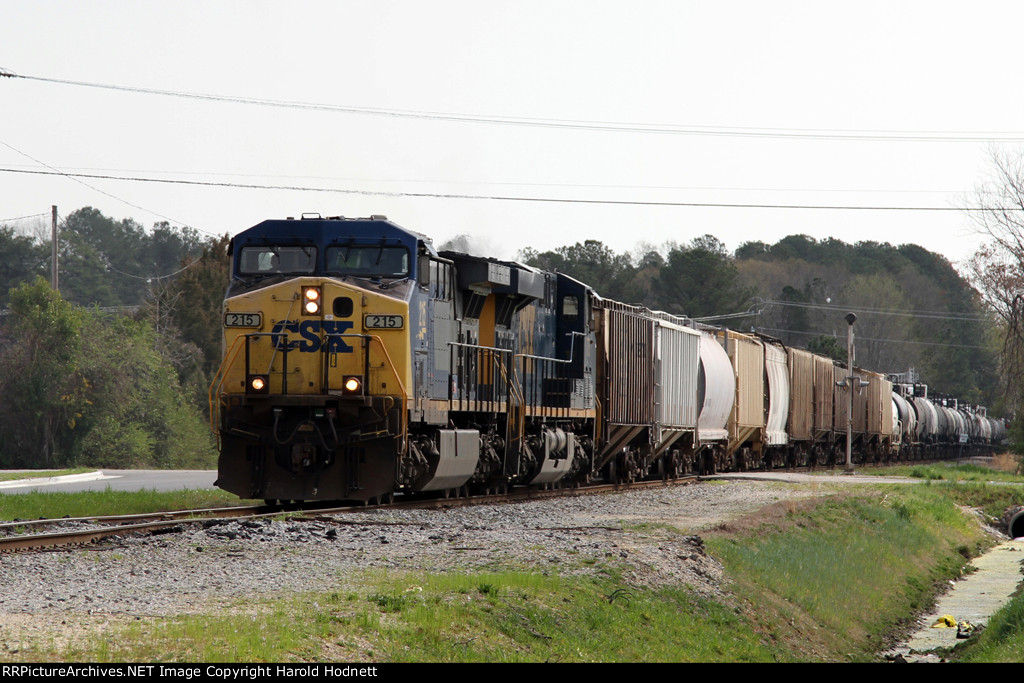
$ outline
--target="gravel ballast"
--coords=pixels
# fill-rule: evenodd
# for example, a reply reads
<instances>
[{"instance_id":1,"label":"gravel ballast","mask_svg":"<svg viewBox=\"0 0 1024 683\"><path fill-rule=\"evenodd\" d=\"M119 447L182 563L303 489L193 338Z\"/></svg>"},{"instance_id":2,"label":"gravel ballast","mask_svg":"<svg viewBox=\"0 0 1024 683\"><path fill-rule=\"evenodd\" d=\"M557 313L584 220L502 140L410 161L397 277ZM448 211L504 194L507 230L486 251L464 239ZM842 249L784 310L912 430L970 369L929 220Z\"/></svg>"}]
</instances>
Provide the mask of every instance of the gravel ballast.
<instances>
[{"instance_id":1,"label":"gravel ballast","mask_svg":"<svg viewBox=\"0 0 1024 683\"><path fill-rule=\"evenodd\" d=\"M33 634L41 636L105 621L214 611L237 602L311 590L351 589L361 570L450 572L517 569L568 574L593 571L594 566L616 564L629 584L650 586L688 585L705 596L721 595L725 585L720 565L704 553L700 532L778 501L822 494L821 489L759 482L698 483L604 495L584 495L503 505L483 505L436 510L374 510L340 516L334 521L223 521L186 524L179 532L118 538L88 547L0 555L0 642L9 643Z\"/></svg>"}]
</instances>

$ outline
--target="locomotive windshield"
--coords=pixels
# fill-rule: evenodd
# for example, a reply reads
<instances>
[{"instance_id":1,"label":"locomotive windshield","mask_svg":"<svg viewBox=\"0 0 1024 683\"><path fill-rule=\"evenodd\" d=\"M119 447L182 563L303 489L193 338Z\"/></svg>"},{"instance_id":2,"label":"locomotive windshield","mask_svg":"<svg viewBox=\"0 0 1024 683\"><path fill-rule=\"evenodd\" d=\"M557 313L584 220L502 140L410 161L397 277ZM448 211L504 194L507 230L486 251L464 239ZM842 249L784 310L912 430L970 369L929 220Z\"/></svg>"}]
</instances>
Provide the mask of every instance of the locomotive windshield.
<instances>
[{"instance_id":1,"label":"locomotive windshield","mask_svg":"<svg viewBox=\"0 0 1024 683\"><path fill-rule=\"evenodd\" d=\"M409 273L409 251L402 246L360 245L329 246L326 251L326 273L331 274L353 275L360 277L407 277Z\"/></svg>"},{"instance_id":2,"label":"locomotive windshield","mask_svg":"<svg viewBox=\"0 0 1024 683\"><path fill-rule=\"evenodd\" d=\"M292 246L261 245L242 247L240 262L240 273L250 275L293 274L309 274L315 271L317 251L315 247L307 246Z\"/></svg>"}]
</instances>

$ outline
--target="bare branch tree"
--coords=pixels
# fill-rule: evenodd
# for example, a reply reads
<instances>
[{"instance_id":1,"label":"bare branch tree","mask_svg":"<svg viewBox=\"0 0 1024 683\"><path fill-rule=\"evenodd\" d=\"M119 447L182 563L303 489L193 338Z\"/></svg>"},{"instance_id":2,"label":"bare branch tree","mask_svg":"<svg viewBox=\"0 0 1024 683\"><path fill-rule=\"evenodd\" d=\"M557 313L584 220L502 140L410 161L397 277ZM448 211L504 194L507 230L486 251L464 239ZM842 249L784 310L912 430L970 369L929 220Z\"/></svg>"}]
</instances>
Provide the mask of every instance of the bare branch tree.
<instances>
[{"instance_id":1,"label":"bare branch tree","mask_svg":"<svg viewBox=\"0 0 1024 683\"><path fill-rule=\"evenodd\" d=\"M966 204L973 209L969 214L976 231L990 240L988 244L980 248L968 263L975 284L986 302L1002 323L1004 332L1003 357L1003 376L1010 402L1015 404L1024 393L1024 150L1010 151L1004 148L992 148L992 176L978 188Z\"/></svg>"}]
</instances>

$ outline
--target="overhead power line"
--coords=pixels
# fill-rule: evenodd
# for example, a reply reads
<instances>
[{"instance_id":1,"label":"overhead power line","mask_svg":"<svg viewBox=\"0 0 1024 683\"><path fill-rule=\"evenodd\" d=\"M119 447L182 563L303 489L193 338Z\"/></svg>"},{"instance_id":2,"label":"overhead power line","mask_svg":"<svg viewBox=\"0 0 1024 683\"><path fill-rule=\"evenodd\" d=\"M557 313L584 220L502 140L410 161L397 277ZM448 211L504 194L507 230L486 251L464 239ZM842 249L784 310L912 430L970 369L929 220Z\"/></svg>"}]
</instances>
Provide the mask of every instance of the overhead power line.
<instances>
[{"instance_id":1,"label":"overhead power line","mask_svg":"<svg viewBox=\"0 0 1024 683\"><path fill-rule=\"evenodd\" d=\"M49 215L49 214L43 213L35 214L10 218L0 219L0 223L4 223L23 220L32 218L45 217Z\"/></svg>"},{"instance_id":2,"label":"overhead power line","mask_svg":"<svg viewBox=\"0 0 1024 683\"><path fill-rule=\"evenodd\" d=\"M871 338L858 335L856 340L900 344L908 344L950 348L981 349L989 348L988 347L976 345L950 344L935 342L931 342L912 340ZM760 331L781 332L816 337L825 337L832 338L845 343L845 339L833 334L776 328L765 327L757 326L756 329Z\"/></svg>"},{"instance_id":3,"label":"overhead power line","mask_svg":"<svg viewBox=\"0 0 1024 683\"><path fill-rule=\"evenodd\" d=\"M45 168L49 171L33 171L25 170L20 172L39 174L63 176L92 190L123 203L129 206L146 212L176 224L192 228L209 235L216 237L214 233L187 224L131 202L123 198L84 182L81 178L102 177L83 174L75 174L62 171L20 150L1 140L0 145L5 147Z\"/></svg>"},{"instance_id":4,"label":"overhead power line","mask_svg":"<svg viewBox=\"0 0 1024 683\"><path fill-rule=\"evenodd\" d=\"M7 167L0 167L0 172L42 175L56 175L74 178L85 178L166 184L249 189L319 192L403 198L433 198L576 204L681 207L768 209L809 210L892 211L937 211L941 212L986 211L1023 211L1022 207L995 208L965 207L830 205L699 202L626 200L547 197L448 193L408 192L285 185L221 182L103 174L70 173L54 169L49 171Z\"/></svg>"},{"instance_id":5,"label":"overhead power line","mask_svg":"<svg viewBox=\"0 0 1024 683\"><path fill-rule=\"evenodd\" d=\"M764 300L760 303L766 304L842 312L850 312L866 314L889 315L922 318L931 318L957 321L978 322L990 320L985 314L958 313L946 311L932 311L888 309L863 306L846 306L835 304L819 304L793 301L773 300Z\"/></svg>"},{"instance_id":6,"label":"overhead power line","mask_svg":"<svg viewBox=\"0 0 1024 683\"><path fill-rule=\"evenodd\" d=\"M949 131L783 128L656 124L627 122L574 120L393 109L269 99L170 90L17 74L11 70L0 69L0 77L125 92L193 99L217 102L399 118L470 123L538 127L590 131L783 139L838 140L907 142L1024 142L1024 131Z\"/></svg>"},{"instance_id":7,"label":"overhead power line","mask_svg":"<svg viewBox=\"0 0 1024 683\"><path fill-rule=\"evenodd\" d=\"M0 144L22 156L26 157L36 163L52 170L47 174L65 176L95 191L122 202L132 207L151 213L167 220L181 225L185 224L130 202L108 192L104 191L59 170L0 140ZM159 280L169 278L190 268L201 260L202 254L178 270L168 274L156 276L137 276L122 272L113 268L108 262L105 266L123 275L144 280ZM23 218L31 218L48 215L46 214L36 214L8 220L19 220ZM60 224L66 228L66 220L61 217ZM57 220L56 207L54 207L53 220ZM56 250L53 257L56 259Z\"/></svg>"},{"instance_id":8,"label":"overhead power line","mask_svg":"<svg viewBox=\"0 0 1024 683\"><path fill-rule=\"evenodd\" d=\"M762 313L760 309L752 308L746 311L712 316L707 316L692 318L696 322L708 322L712 321L750 317L758 316Z\"/></svg>"},{"instance_id":9,"label":"overhead power line","mask_svg":"<svg viewBox=\"0 0 1024 683\"><path fill-rule=\"evenodd\" d=\"M516 181L451 179L439 180L427 178L399 177L388 177L367 178L308 174L294 175L213 171L189 171L154 169L96 167L88 166L60 169L65 172L87 172L129 175L143 175L255 178L276 178L291 181L359 182L389 184L500 186L504 187L557 188L600 190L625 190L727 192L865 194L916 194L962 196L964 191L947 189L866 188L816 187L776 187L695 185L666 185ZM34 170L36 165L15 165L9 167Z\"/></svg>"}]
</instances>

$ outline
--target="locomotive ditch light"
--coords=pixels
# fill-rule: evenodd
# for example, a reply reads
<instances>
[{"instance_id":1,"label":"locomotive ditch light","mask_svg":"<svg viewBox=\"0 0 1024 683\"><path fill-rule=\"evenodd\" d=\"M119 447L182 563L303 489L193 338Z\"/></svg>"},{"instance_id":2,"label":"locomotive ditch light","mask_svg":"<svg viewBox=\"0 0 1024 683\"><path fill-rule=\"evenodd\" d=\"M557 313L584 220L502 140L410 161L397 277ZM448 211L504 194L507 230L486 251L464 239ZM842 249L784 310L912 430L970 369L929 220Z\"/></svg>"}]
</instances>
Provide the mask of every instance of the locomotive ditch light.
<instances>
[{"instance_id":1,"label":"locomotive ditch light","mask_svg":"<svg viewBox=\"0 0 1024 683\"><path fill-rule=\"evenodd\" d=\"M266 375L249 375L246 382L246 394L260 394L264 395L269 393L269 377Z\"/></svg>"},{"instance_id":2,"label":"locomotive ditch light","mask_svg":"<svg viewBox=\"0 0 1024 683\"><path fill-rule=\"evenodd\" d=\"M320 313L321 307L321 293L319 287L304 287L302 290L302 307L304 315L316 315Z\"/></svg>"},{"instance_id":3,"label":"locomotive ditch light","mask_svg":"<svg viewBox=\"0 0 1024 683\"><path fill-rule=\"evenodd\" d=\"M360 395L362 392L362 378L359 376L346 376L343 378L342 389L344 395Z\"/></svg>"}]
</instances>

